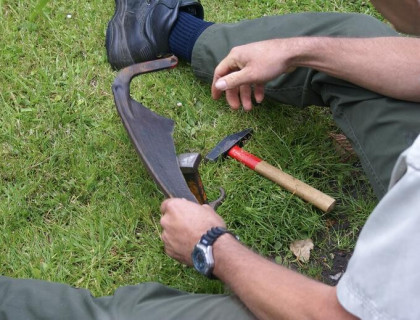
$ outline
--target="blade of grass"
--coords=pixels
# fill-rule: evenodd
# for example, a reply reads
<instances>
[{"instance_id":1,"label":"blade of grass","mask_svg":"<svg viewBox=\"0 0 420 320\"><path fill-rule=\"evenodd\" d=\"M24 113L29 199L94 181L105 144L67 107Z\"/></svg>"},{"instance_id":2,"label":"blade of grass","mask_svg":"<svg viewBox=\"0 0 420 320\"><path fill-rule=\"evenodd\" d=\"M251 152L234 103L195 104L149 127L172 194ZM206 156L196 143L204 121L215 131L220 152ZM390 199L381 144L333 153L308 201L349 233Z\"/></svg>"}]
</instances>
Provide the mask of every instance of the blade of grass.
<instances>
[{"instance_id":1,"label":"blade of grass","mask_svg":"<svg viewBox=\"0 0 420 320\"><path fill-rule=\"evenodd\" d=\"M39 16L43 9L47 4L50 1L48 0L39 0L37 4L33 10L31 12L29 19L30 22L34 22L37 17Z\"/></svg>"}]
</instances>

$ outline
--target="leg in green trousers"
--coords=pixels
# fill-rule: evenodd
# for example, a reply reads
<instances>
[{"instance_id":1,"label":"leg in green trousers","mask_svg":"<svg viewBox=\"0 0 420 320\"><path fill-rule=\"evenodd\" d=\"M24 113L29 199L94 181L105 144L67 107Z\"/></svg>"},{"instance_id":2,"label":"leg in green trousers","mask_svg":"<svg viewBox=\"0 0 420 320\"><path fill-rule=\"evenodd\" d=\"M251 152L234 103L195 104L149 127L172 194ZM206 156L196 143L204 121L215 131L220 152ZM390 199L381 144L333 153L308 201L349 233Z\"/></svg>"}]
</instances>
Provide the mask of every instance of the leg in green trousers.
<instances>
[{"instance_id":1,"label":"leg in green trousers","mask_svg":"<svg viewBox=\"0 0 420 320\"><path fill-rule=\"evenodd\" d=\"M86 289L77 289L67 285L42 281L25 279L25 280L0 277L0 319L5 320L135 320L164 320L177 319L181 320L212 319L255 319L235 296L225 295L190 294L167 287L157 283L145 283L134 286L128 286L120 288L111 296L95 298Z\"/></svg>"},{"instance_id":2,"label":"leg in green trousers","mask_svg":"<svg viewBox=\"0 0 420 320\"><path fill-rule=\"evenodd\" d=\"M361 161L363 167L379 200L386 193L392 169L400 153L410 146L420 132L420 104L388 98L365 89L308 68L299 68L295 71L279 77L266 85L266 96L285 104L301 107L313 105L330 107L335 121L351 142ZM227 55L232 47L252 42L276 38L283 38L297 36L367 37L399 36L392 28L369 16L357 14L323 13L303 13L269 17L232 24L213 25L204 31L194 46L192 58L192 67L197 77L207 82L211 82L215 66Z\"/></svg>"}]
</instances>

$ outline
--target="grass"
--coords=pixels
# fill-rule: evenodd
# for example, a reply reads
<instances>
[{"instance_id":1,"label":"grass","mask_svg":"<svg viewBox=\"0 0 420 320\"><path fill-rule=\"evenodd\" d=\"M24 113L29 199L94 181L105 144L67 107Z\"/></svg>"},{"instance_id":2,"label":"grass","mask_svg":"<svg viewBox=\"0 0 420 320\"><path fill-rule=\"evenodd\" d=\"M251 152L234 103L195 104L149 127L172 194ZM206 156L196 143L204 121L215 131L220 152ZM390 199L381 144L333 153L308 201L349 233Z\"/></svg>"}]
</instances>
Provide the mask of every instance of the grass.
<instances>
[{"instance_id":1,"label":"grass","mask_svg":"<svg viewBox=\"0 0 420 320\"><path fill-rule=\"evenodd\" d=\"M192 292L218 293L225 291L222 283L209 281L165 255L160 239L159 208L163 196L148 175L137 156L117 115L110 88L116 74L107 63L104 42L106 26L114 10L114 1L68 1L2 0L0 4L2 44L0 48L0 247L0 274L11 277L45 279L90 289L95 296L111 294L118 287L145 281L156 281ZM218 211L247 245L266 256L318 279L322 279L322 270L331 268L333 262L329 253L339 250L350 252L355 244L358 232L376 201L360 168L352 163L342 163L327 133L337 131L327 110L311 107L302 110L266 101L250 113L232 112L223 100L212 101L208 86L196 80L186 63L171 71L147 75L133 81L132 90L134 97L156 112L176 120L174 137L178 152L200 152L204 155L224 136L251 126L255 133L245 148L276 166L337 198L340 204L331 214L325 214L232 160L200 165L202 177L210 198L217 198L219 185L227 191L227 199ZM303 11L361 12L378 16L366 1L298 1L294 0L274 1L241 0L213 1L203 0L207 19L218 22L229 22L271 14L281 14ZM312 260L307 264L297 264L288 248L291 241L311 237L315 243Z\"/></svg>"}]
</instances>

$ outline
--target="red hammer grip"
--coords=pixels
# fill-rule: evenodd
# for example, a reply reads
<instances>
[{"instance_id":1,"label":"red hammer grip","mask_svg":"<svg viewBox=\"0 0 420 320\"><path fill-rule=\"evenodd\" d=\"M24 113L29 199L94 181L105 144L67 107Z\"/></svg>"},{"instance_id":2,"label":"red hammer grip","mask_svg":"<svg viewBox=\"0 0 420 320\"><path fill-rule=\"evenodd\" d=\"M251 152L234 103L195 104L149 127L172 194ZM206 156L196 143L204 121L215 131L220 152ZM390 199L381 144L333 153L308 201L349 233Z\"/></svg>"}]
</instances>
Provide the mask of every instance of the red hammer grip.
<instances>
[{"instance_id":1,"label":"red hammer grip","mask_svg":"<svg viewBox=\"0 0 420 320\"><path fill-rule=\"evenodd\" d=\"M254 155L247 152L238 146L236 145L229 150L227 154L231 157L239 161L248 167L253 170L255 170L256 165L262 161L262 160Z\"/></svg>"}]
</instances>

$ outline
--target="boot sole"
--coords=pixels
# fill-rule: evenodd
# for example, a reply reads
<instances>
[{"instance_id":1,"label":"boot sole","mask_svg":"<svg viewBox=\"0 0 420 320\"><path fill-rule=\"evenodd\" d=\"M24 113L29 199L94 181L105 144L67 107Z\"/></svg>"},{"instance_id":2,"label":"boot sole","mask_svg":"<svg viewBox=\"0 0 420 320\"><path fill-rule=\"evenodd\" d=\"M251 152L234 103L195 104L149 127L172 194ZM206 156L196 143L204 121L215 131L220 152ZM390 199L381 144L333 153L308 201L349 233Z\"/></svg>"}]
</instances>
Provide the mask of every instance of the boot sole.
<instances>
[{"instance_id":1,"label":"boot sole","mask_svg":"<svg viewBox=\"0 0 420 320\"><path fill-rule=\"evenodd\" d=\"M115 11L113 16L111 20L109 21L106 33L106 45L108 61L114 69L120 69L132 64L135 62L130 53L127 42L126 37L124 30L124 19L125 13L127 9L127 0L115 0Z\"/></svg>"}]
</instances>

